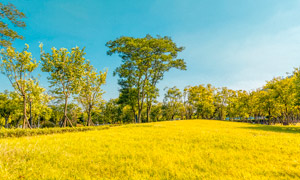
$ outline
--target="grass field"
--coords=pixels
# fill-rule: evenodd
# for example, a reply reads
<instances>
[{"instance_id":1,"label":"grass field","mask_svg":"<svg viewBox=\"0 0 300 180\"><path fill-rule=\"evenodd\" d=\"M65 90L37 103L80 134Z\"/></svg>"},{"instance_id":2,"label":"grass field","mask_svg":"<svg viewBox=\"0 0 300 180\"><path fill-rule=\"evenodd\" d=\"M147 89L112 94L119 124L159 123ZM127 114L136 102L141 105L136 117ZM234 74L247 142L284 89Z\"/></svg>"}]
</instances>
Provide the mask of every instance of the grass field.
<instances>
[{"instance_id":1,"label":"grass field","mask_svg":"<svg viewBox=\"0 0 300 180\"><path fill-rule=\"evenodd\" d=\"M300 127L265 126L221 121L197 120L177 121L113 127L108 130L67 133L63 134L45 135L29 137L0 139L0 179L300 179Z\"/></svg>"}]
</instances>

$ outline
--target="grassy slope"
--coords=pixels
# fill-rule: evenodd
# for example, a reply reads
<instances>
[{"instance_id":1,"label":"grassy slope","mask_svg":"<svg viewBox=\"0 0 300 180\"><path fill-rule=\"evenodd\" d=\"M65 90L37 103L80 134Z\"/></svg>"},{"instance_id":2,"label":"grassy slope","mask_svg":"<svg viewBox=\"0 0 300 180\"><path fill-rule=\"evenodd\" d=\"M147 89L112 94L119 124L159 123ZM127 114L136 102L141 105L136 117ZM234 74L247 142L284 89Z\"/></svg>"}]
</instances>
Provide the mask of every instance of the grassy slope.
<instances>
[{"instance_id":1,"label":"grassy slope","mask_svg":"<svg viewBox=\"0 0 300 180\"><path fill-rule=\"evenodd\" d=\"M295 127L274 127L218 121L192 120L190 121L177 121L115 127L107 130L82 132L6 139L0 139L0 179L13 179L17 178L34 179L154 179L261 179L300 179L300 130Z\"/></svg>"}]
</instances>

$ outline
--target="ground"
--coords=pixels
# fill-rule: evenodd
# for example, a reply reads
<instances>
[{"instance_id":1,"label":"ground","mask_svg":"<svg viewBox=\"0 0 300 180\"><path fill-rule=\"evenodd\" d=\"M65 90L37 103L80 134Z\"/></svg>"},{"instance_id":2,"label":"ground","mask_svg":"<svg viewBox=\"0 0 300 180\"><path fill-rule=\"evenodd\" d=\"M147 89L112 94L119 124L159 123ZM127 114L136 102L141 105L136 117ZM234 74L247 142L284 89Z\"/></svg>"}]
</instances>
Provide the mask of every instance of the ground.
<instances>
[{"instance_id":1,"label":"ground","mask_svg":"<svg viewBox=\"0 0 300 180\"><path fill-rule=\"evenodd\" d=\"M0 139L0 179L300 179L300 127L271 126L208 120L187 120L185 121L175 121L113 127L107 130L69 133L29 137Z\"/></svg>"}]
</instances>

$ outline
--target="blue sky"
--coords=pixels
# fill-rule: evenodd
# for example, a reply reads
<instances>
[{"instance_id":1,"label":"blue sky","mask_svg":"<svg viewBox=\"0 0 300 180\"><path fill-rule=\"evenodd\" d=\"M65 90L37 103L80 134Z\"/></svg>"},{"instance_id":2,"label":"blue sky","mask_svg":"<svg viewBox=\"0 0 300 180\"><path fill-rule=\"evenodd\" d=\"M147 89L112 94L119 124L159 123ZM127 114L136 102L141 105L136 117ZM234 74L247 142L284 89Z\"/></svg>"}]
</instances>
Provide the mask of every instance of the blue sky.
<instances>
[{"instance_id":1,"label":"blue sky","mask_svg":"<svg viewBox=\"0 0 300 180\"><path fill-rule=\"evenodd\" d=\"M294 0L285 1L279 0L164 0L51 0L12 0L11 2L27 15L26 21L27 29L18 31L25 36L25 41L15 41L14 46L21 50L25 43L30 44L30 49L37 60L39 59L39 42L43 42L45 48L49 50L52 46L70 48L75 46L86 47L86 56L98 70L108 68L107 84L103 87L106 92L104 96L105 100L118 97L117 77L113 77L112 73L116 67L120 65L121 59L117 56L107 56L105 44L108 40L113 40L121 36L143 37L147 34L165 36L170 36L177 44L186 48L180 55L187 62L187 71L172 70L165 74L164 80L157 85L161 89L160 93L162 97L164 87L176 86L182 89L186 86L210 83L215 86L220 87L226 86L233 89L243 89L247 90L256 89L275 76L283 76L288 72L292 72L294 67L300 66L300 0ZM1 84L0 91L11 88L9 82L4 75L0 76ZM41 86L47 87L46 73L36 72L41 74Z\"/></svg>"}]
</instances>

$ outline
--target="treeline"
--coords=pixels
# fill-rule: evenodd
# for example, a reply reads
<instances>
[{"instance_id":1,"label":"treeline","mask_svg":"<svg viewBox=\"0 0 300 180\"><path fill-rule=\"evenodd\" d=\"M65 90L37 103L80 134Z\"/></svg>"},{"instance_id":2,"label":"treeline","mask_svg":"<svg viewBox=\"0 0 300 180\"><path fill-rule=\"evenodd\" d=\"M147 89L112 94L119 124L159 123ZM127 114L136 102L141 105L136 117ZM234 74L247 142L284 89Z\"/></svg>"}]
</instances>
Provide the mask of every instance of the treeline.
<instances>
[{"instance_id":1,"label":"treeline","mask_svg":"<svg viewBox=\"0 0 300 180\"><path fill-rule=\"evenodd\" d=\"M299 123L300 111L299 101L300 81L299 69L295 69L295 71L290 75L286 77L280 77L274 78L266 83L263 87L252 91L238 90L233 90L226 87L220 88L216 88L209 84L205 86L204 85L192 86L186 87L182 93L177 87L169 88L166 93L164 101L160 106L166 111L162 111L162 120L165 114L165 119L174 119L178 118L183 119L197 119L201 118L208 119L226 120L255 123L268 124L273 124L280 123L285 125Z\"/></svg>"},{"instance_id":2,"label":"treeline","mask_svg":"<svg viewBox=\"0 0 300 180\"><path fill-rule=\"evenodd\" d=\"M150 114L150 121L147 118L147 110L145 107L142 112L142 122L158 121L182 119L211 119L266 124L270 124L268 125L279 123L285 125L298 123L300 119L299 93L300 89L300 73L299 69L295 69L295 71L290 75L286 77L280 77L274 78L266 83L262 88L250 91L228 89L227 87L217 88L209 84L205 85L189 86L182 91L175 86L170 88L165 88L165 93L163 102L155 102L152 107L152 110ZM110 100L105 106L104 110L109 118L114 122L135 122L135 118L131 113L131 107L118 98Z\"/></svg>"}]
</instances>

